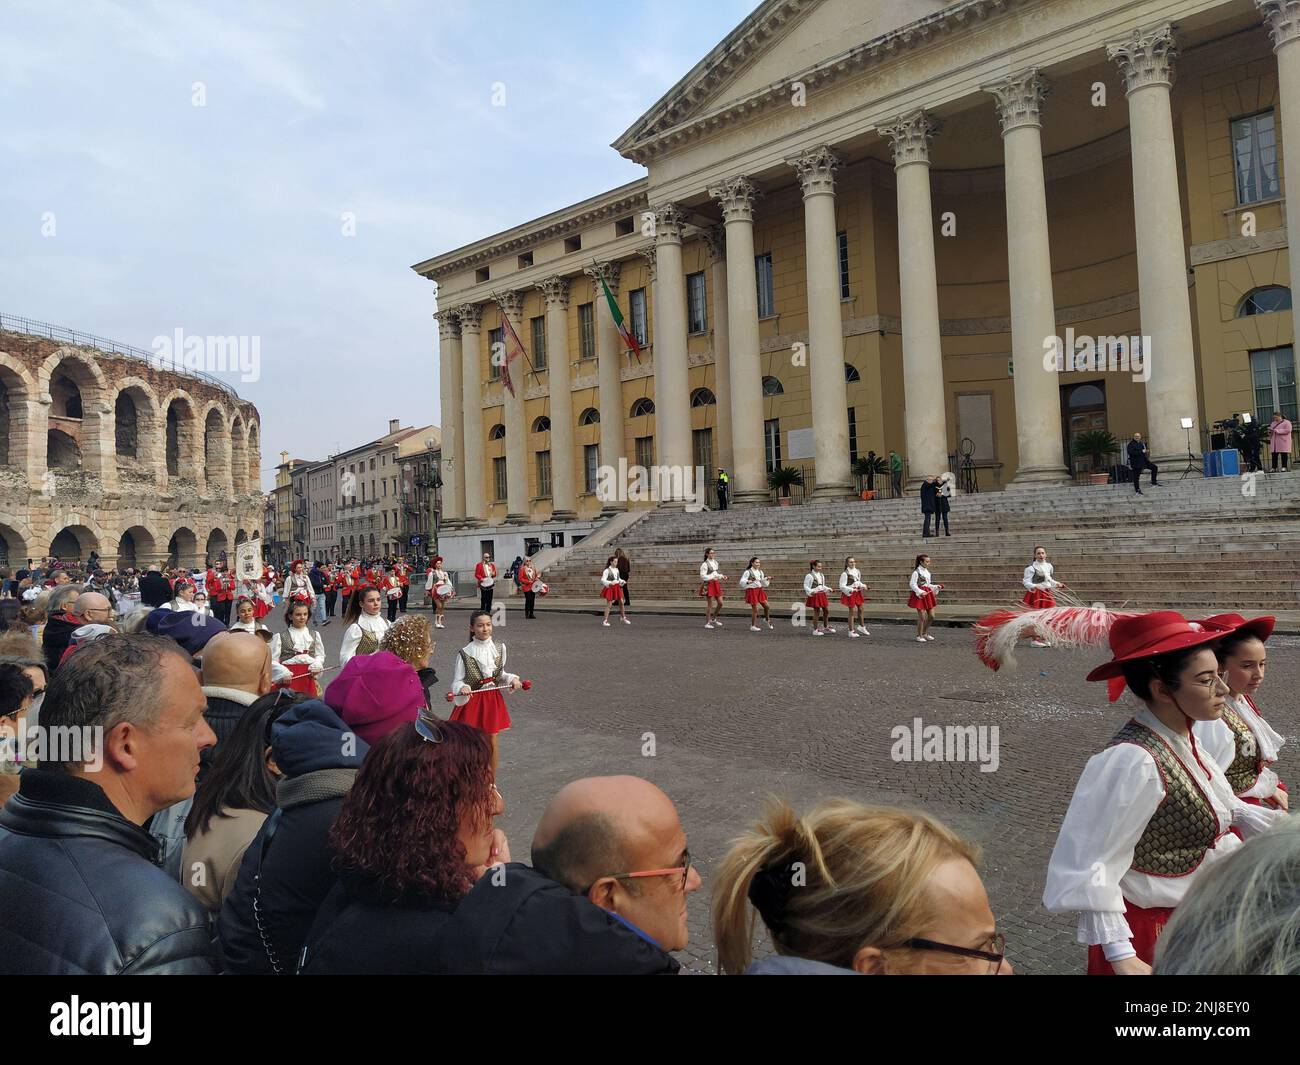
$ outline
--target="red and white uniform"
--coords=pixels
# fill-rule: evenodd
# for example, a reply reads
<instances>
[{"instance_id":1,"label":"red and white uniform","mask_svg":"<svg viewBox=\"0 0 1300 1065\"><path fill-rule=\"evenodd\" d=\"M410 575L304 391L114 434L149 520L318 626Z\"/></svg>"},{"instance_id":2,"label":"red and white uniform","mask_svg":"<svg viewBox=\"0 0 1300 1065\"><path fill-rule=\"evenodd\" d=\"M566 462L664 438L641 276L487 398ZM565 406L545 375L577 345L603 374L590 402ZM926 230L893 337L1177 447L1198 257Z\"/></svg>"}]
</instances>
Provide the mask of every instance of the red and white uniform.
<instances>
[{"instance_id":1,"label":"red and white uniform","mask_svg":"<svg viewBox=\"0 0 1300 1065\"><path fill-rule=\"evenodd\" d=\"M817 571L811 571L804 577L805 606L817 609L829 609L828 587L824 574Z\"/></svg>"},{"instance_id":2,"label":"red and white uniform","mask_svg":"<svg viewBox=\"0 0 1300 1065\"><path fill-rule=\"evenodd\" d=\"M325 650L321 636L309 626L297 628L291 626L283 636L278 633L273 635L271 643L272 660L285 666L293 675L291 680L281 686L315 697L319 694L316 677L324 670Z\"/></svg>"},{"instance_id":3,"label":"red and white uniform","mask_svg":"<svg viewBox=\"0 0 1300 1065\"><path fill-rule=\"evenodd\" d=\"M519 571L519 583L521 589L525 594L534 590L534 585L540 583L541 574L535 567L530 564L525 564Z\"/></svg>"},{"instance_id":4,"label":"red and white uniform","mask_svg":"<svg viewBox=\"0 0 1300 1065\"><path fill-rule=\"evenodd\" d=\"M860 570L856 568L850 568L842 572L839 579L840 603L849 608L865 605L865 586L862 582Z\"/></svg>"},{"instance_id":5,"label":"red and white uniform","mask_svg":"<svg viewBox=\"0 0 1300 1065\"><path fill-rule=\"evenodd\" d=\"M285 577L282 592L282 599L286 601L305 598L310 605L314 607L316 597L309 578L305 572L300 574L292 572Z\"/></svg>"},{"instance_id":6,"label":"red and white uniform","mask_svg":"<svg viewBox=\"0 0 1300 1065\"><path fill-rule=\"evenodd\" d=\"M1254 746L1253 751L1243 751L1232 728L1222 719L1195 722L1191 728L1203 751L1208 752L1226 772L1239 756L1252 756L1260 767L1258 777L1253 785L1236 794L1248 804L1278 806L1277 791L1288 791L1271 766L1275 763L1286 738L1275 731L1264 718L1249 695L1229 695L1224 698L1227 706L1249 730Z\"/></svg>"},{"instance_id":7,"label":"red and white uniform","mask_svg":"<svg viewBox=\"0 0 1300 1065\"><path fill-rule=\"evenodd\" d=\"M617 566L609 566L603 571L601 579L602 588L601 597L614 605L623 602L623 586L625 582L621 579Z\"/></svg>"},{"instance_id":8,"label":"red and white uniform","mask_svg":"<svg viewBox=\"0 0 1300 1065\"><path fill-rule=\"evenodd\" d=\"M1106 973L1110 963L1136 955L1150 964L1159 930L1201 874L1242 846L1242 838L1268 829L1283 813L1246 804L1234 796L1219 764L1186 737L1173 732L1143 705L1131 720L1155 733L1181 765L1218 820L1214 838L1190 872L1178 876L1134 869L1135 853L1150 822L1166 799L1167 787L1163 771L1149 751L1133 742L1116 742L1089 760L1075 789L1049 863L1043 901L1049 912L1079 912L1078 941L1090 946L1089 973Z\"/></svg>"},{"instance_id":9,"label":"red and white uniform","mask_svg":"<svg viewBox=\"0 0 1300 1065\"><path fill-rule=\"evenodd\" d=\"M444 602L454 597L455 593L449 574L445 569L431 568L428 572L425 585L426 591Z\"/></svg>"},{"instance_id":10,"label":"red and white uniform","mask_svg":"<svg viewBox=\"0 0 1300 1065\"><path fill-rule=\"evenodd\" d=\"M745 603L752 605L762 605L768 602L766 590L770 582L761 569L755 568L750 568L745 570L740 579L740 586L744 593Z\"/></svg>"},{"instance_id":11,"label":"red and white uniform","mask_svg":"<svg viewBox=\"0 0 1300 1065\"><path fill-rule=\"evenodd\" d=\"M508 686L519 679L517 675L505 671L506 647L491 640L474 639L458 653L454 669L451 690L458 694L462 686L468 685L473 691L466 705L455 707L450 720L464 722L491 734L509 729L511 722L501 690L480 691L476 689L486 686Z\"/></svg>"},{"instance_id":12,"label":"red and white uniform","mask_svg":"<svg viewBox=\"0 0 1300 1065\"><path fill-rule=\"evenodd\" d=\"M931 573L924 567L919 566L912 572L909 582L910 595L907 602L908 606L917 609L932 609L936 606L938 586L931 583Z\"/></svg>"},{"instance_id":13,"label":"red and white uniform","mask_svg":"<svg viewBox=\"0 0 1300 1065\"><path fill-rule=\"evenodd\" d=\"M394 571L384 578L380 587L386 598L391 601L400 600L402 593L402 584L398 575Z\"/></svg>"},{"instance_id":14,"label":"red and white uniform","mask_svg":"<svg viewBox=\"0 0 1300 1065\"><path fill-rule=\"evenodd\" d=\"M699 572L700 579L706 586L706 593L709 597L721 600L724 596L722 582L725 576L721 574L718 562L713 559L707 559L701 564Z\"/></svg>"},{"instance_id":15,"label":"red and white uniform","mask_svg":"<svg viewBox=\"0 0 1300 1065\"><path fill-rule=\"evenodd\" d=\"M497 574L497 570L494 563L487 563L479 562L475 569L475 579L478 587L481 589L491 588L495 583Z\"/></svg>"},{"instance_id":16,"label":"red and white uniform","mask_svg":"<svg viewBox=\"0 0 1300 1065\"><path fill-rule=\"evenodd\" d=\"M1048 561L1035 561L1025 568L1022 582L1026 590L1023 602L1032 609L1047 609L1057 606L1053 593L1054 589L1061 586L1061 582L1054 579L1054 566Z\"/></svg>"}]
</instances>

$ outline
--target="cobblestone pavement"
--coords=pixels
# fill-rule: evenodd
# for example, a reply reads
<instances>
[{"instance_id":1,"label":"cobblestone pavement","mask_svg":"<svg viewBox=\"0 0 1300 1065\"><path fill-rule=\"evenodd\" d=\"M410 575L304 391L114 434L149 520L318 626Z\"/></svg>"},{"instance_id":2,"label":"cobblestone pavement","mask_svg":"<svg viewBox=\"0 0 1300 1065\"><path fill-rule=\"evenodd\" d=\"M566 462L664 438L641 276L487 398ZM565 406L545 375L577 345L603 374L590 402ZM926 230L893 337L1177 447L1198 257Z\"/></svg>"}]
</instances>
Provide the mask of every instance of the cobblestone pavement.
<instances>
[{"instance_id":1,"label":"cobblestone pavement","mask_svg":"<svg viewBox=\"0 0 1300 1065\"><path fill-rule=\"evenodd\" d=\"M708 915L709 874L726 851L728 840L757 816L767 793L787 795L802 813L821 798L843 794L864 802L916 806L940 818L984 850L980 868L1013 965L1022 973L1079 973L1085 965L1084 950L1074 942L1072 916L1047 914L1040 903L1047 861L1081 767L1123 723L1126 703L1107 705L1104 685L1085 683L1085 672L1104 657L1024 646L1017 671L994 674L975 659L970 629L935 629L936 642L917 645L911 626L872 622L870 638L847 640L844 628L820 640L779 620L775 632L751 633L744 621L706 632L700 618L656 616L604 629L593 616L549 614L541 609L535 622L513 609L496 635L508 644L510 669L534 680L535 690L510 697L514 727L502 737L498 782L509 806L501 821L516 860L528 861L528 845L543 808L562 784L581 776L630 772L654 781L675 800L705 886L690 904L690 945L680 958L688 972L716 972ZM977 761L903 762L891 759L892 730L919 717L926 725L985 725L997 729L997 770L983 773ZM1275 636L1261 704L1273 725L1289 738L1278 767L1283 779L1297 780L1300 711L1293 694L1300 685L1300 638ZM439 638L432 665L449 684L454 651L467 640L465 612L453 612ZM343 625L338 620L323 629L330 664L336 663ZM654 733L655 757L641 755L646 733Z\"/></svg>"}]
</instances>

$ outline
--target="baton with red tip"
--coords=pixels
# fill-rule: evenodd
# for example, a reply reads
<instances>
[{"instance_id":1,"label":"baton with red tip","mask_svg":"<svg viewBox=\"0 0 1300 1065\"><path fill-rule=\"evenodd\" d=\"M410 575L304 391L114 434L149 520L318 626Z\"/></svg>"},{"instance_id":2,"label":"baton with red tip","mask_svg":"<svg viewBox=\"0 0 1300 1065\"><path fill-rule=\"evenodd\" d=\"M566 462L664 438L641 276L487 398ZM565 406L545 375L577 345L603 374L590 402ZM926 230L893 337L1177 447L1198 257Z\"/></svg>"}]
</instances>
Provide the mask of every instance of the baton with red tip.
<instances>
[{"instance_id":1,"label":"baton with red tip","mask_svg":"<svg viewBox=\"0 0 1300 1065\"><path fill-rule=\"evenodd\" d=\"M459 707L467 704L471 694L489 691L509 691L509 685L491 685L476 689L469 694L459 693L448 691L445 696L447 701ZM533 682L529 679L521 679L521 690L530 691Z\"/></svg>"}]
</instances>

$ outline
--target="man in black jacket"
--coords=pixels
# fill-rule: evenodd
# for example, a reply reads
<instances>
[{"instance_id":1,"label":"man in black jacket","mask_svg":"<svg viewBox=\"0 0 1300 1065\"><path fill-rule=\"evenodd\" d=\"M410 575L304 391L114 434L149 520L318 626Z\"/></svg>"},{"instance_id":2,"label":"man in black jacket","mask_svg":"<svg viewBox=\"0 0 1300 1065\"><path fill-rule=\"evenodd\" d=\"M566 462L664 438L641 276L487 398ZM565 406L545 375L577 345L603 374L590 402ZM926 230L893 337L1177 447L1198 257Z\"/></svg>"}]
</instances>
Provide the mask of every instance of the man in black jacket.
<instances>
[{"instance_id":1,"label":"man in black jacket","mask_svg":"<svg viewBox=\"0 0 1300 1065\"><path fill-rule=\"evenodd\" d=\"M200 779L215 756L221 744L231 733L247 708L273 689L270 646L259 637L240 631L220 632L205 644L201 670L201 685L207 700L206 720L216 737L216 743L209 751L205 751Z\"/></svg>"},{"instance_id":2,"label":"man in black jacket","mask_svg":"<svg viewBox=\"0 0 1300 1065\"><path fill-rule=\"evenodd\" d=\"M49 741L38 769L23 770L19 791L0 812L0 869L4 920L0 922L0 975L211 974L215 969L207 916L201 904L157 866L159 846L141 826L156 812L192 794L201 751L215 739L203 720L205 701L193 670L174 642L147 634L97 640L80 649L50 681L39 720L44 729L62 725L60 741L75 734L79 744Z\"/></svg>"},{"instance_id":3,"label":"man in black jacket","mask_svg":"<svg viewBox=\"0 0 1300 1065\"><path fill-rule=\"evenodd\" d=\"M160 607L168 603L172 598L172 589L170 584L160 571L160 567L156 564L150 566L148 572L140 578L139 583L140 596L142 605L152 607Z\"/></svg>"},{"instance_id":4,"label":"man in black jacket","mask_svg":"<svg viewBox=\"0 0 1300 1065\"><path fill-rule=\"evenodd\" d=\"M1159 486L1158 477L1158 467L1150 461L1148 447L1144 441L1141 433L1135 433L1127 446L1127 454L1132 473L1134 486L1136 494L1142 494L1140 487L1140 476L1143 470L1149 468L1151 472L1151 486Z\"/></svg>"},{"instance_id":5,"label":"man in black jacket","mask_svg":"<svg viewBox=\"0 0 1300 1065\"><path fill-rule=\"evenodd\" d=\"M934 476L930 475L924 478L919 490L922 513L924 517L923 530L923 538L929 538L931 517L937 514L938 485ZM935 533L937 537L939 530L939 519L935 516Z\"/></svg>"}]
</instances>

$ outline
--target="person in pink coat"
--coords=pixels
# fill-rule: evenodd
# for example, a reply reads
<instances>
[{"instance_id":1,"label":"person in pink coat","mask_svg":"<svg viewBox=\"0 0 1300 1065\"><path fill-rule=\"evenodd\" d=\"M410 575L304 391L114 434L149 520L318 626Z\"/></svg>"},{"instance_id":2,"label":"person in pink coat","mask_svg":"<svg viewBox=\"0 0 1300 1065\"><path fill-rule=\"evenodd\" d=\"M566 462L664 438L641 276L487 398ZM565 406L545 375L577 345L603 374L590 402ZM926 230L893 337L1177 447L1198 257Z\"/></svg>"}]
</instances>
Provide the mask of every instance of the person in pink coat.
<instances>
[{"instance_id":1,"label":"person in pink coat","mask_svg":"<svg viewBox=\"0 0 1300 1065\"><path fill-rule=\"evenodd\" d=\"M1281 411L1274 411L1270 428L1270 448L1272 455L1272 470L1277 471L1280 457L1282 471L1287 471L1291 449L1292 423L1282 415Z\"/></svg>"}]
</instances>

